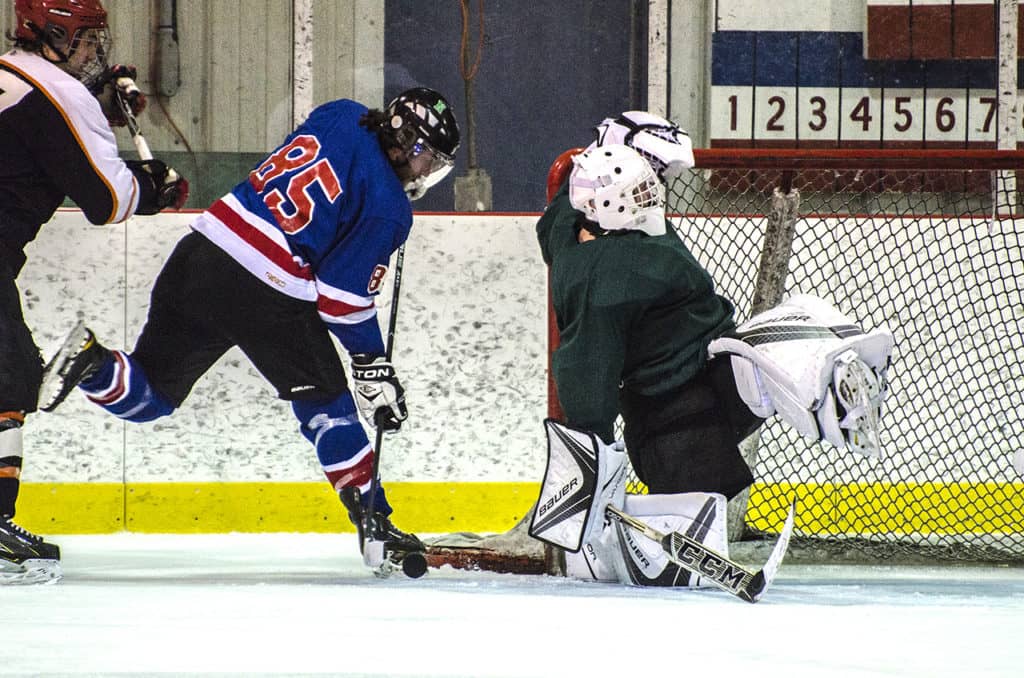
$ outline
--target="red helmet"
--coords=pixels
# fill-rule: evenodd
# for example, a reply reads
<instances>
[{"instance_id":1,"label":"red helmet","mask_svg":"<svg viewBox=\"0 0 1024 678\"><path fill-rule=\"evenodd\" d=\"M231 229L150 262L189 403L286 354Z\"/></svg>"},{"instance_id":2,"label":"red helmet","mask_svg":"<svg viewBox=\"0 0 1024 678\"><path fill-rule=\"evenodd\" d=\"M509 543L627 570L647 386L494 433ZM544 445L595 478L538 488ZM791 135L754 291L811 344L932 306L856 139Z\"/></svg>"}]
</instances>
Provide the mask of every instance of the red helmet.
<instances>
[{"instance_id":1,"label":"red helmet","mask_svg":"<svg viewBox=\"0 0 1024 678\"><path fill-rule=\"evenodd\" d=\"M39 40L56 51L65 63L73 53L85 34L89 32L89 40L98 41L96 47L97 55L93 62L74 75L84 81L99 76L93 71L105 69L110 44L106 11L100 0L15 0L15 11L17 22L15 37L22 40L33 41Z\"/></svg>"},{"instance_id":2,"label":"red helmet","mask_svg":"<svg viewBox=\"0 0 1024 678\"><path fill-rule=\"evenodd\" d=\"M107 13L100 0L15 0L15 12L17 20L16 38L31 40L42 38L48 39L53 47L59 48L63 54L80 29L87 28L107 29L108 25L107 20Z\"/></svg>"}]
</instances>

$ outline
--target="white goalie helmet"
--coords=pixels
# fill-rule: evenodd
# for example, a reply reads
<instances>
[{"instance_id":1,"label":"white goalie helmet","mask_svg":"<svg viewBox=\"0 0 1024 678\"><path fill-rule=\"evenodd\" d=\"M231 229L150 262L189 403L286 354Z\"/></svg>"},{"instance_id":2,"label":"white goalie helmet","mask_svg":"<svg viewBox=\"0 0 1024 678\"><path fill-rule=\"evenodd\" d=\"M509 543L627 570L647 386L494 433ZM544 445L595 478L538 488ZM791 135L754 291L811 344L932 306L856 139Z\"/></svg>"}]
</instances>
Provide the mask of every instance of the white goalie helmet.
<instances>
[{"instance_id":1,"label":"white goalie helmet","mask_svg":"<svg viewBox=\"0 0 1024 678\"><path fill-rule=\"evenodd\" d=\"M589 149L573 158L574 165L569 182L569 195L572 206L583 212L588 220L596 223L604 231L636 230L655 236L666 234L665 213L665 190L648 161L632 148L621 144L613 144Z\"/></svg>"},{"instance_id":2,"label":"white goalie helmet","mask_svg":"<svg viewBox=\"0 0 1024 678\"><path fill-rule=\"evenodd\" d=\"M688 134L672 122L658 115L644 111L627 111L614 118L607 118L595 127L596 140L591 147L619 144L624 144L639 152L651 165L657 175L666 182L677 176L684 170L694 167L695 163L691 140Z\"/></svg>"}]
</instances>

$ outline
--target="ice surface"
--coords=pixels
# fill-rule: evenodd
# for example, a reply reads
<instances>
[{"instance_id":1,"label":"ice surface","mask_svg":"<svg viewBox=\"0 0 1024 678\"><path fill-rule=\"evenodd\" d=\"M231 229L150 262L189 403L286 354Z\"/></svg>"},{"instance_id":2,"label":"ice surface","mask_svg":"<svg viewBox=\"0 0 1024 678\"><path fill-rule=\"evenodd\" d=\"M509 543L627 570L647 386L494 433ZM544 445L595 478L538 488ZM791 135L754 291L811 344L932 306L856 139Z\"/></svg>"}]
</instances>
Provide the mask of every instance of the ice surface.
<instances>
[{"instance_id":1,"label":"ice surface","mask_svg":"<svg viewBox=\"0 0 1024 678\"><path fill-rule=\"evenodd\" d=\"M65 581L53 586L0 587L0 674L224 673L289 675L307 673L358 676L458 676L463 677L578 676L786 676L790 678L848 676L980 677L1024 675L1024 652L1018 639L1024 620L1024 569L983 567L783 566L776 583L756 606L714 590L640 589L546 577L431 570L425 578L377 580L364 569L352 534L151 535L59 536L64 555Z\"/></svg>"}]
</instances>

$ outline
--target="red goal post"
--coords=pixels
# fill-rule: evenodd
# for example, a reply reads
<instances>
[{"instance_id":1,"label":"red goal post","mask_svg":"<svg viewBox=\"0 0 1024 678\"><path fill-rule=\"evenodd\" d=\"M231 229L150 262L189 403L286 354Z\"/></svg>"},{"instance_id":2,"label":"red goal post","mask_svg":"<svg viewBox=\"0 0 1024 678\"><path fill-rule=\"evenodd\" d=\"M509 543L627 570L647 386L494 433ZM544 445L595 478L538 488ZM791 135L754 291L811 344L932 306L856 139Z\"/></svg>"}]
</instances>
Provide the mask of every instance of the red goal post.
<instances>
[{"instance_id":1,"label":"red goal post","mask_svg":"<svg viewBox=\"0 0 1024 678\"><path fill-rule=\"evenodd\" d=\"M871 460L805 440L774 419L767 422L747 451L756 480L743 518L748 532L771 534L780 529L790 497L799 498L796 542L830 549L994 561L1024 561L1024 433L1021 413L1024 409L1024 256L1024 203L1020 190L1024 152L987 150L914 150L696 149L696 166L668 185L669 215L677 233L714 277L718 290L736 304L738 322L794 293L810 293L828 300L867 327L887 325L897 337L883 432L886 459ZM562 154L548 173L549 198L565 179L574 149ZM560 415L553 383L549 387L551 416ZM553 318L548 322L552 349L558 344ZM645 491L634 479L631 491Z\"/></svg>"}]
</instances>

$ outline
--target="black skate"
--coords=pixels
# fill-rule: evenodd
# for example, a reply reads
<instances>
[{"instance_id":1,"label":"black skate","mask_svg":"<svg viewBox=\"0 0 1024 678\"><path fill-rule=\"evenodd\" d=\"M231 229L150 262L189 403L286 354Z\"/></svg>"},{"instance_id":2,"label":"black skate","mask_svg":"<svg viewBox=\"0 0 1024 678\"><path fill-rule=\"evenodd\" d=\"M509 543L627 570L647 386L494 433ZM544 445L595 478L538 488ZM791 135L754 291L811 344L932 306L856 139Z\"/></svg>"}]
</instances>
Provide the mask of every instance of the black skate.
<instances>
[{"instance_id":1,"label":"black skate","mask_svg":"<svg viewBox=\"0 0 1024 678\"><path fill-rule=\"evenodd\" d=\"M73 328L56 354L44 369L39 398L39 409L46 412L53 412L79 383L92 374L107 360L111 352L98 343L93 332L80 321Z\"/></svg>"},{"instance_id":2,"label":"black skate","mask_svg":"<svg viewBox=\"0 0 1024 678\"><path fill-rule=\"evenodd\" d=\"M62 576L59 547L44 541L42 538L13 523L9 517L0 515L0 585L9 584L46 584L58 582Z\"/></svg>"},{"instance_id":3,"label":"black skate","mask_svg":"<svg viewBox=\"0 0 1024 678\"><path fill-rule=\"evenodd\" d=\"M387 516L375 511L367 520L364 508L361 502L359 489L354 487L340 489L339 495L343 504L346 508L350 519L357 529L360 546L364 561L378 577L386 577L399 568L409 577L417 578L426 573L425 546L417 536L403 531L396 527Z\"/></svg>"}]
</instances>

